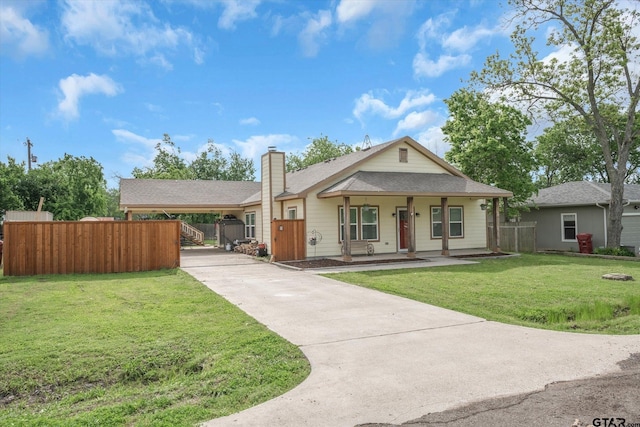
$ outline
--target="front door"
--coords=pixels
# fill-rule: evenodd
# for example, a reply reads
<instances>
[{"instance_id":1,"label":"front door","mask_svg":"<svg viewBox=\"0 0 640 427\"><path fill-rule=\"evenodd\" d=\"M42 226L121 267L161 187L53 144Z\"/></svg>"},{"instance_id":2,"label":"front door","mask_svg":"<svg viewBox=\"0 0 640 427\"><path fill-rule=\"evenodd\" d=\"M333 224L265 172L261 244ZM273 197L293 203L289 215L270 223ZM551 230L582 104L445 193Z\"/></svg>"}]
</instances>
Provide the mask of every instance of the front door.
<instances>
[{"instance_id":1,"label":"front door","mask_svg":"<svg viewBox=\"0 0 640 427\"><path fill-rule=\"evenodd\" d=\"M406 208L397 208L396 214L397 222L397 226L398 246L399 252L407 252L409 243L408 222L408 214Z\"/></svg>"}]
</instances>

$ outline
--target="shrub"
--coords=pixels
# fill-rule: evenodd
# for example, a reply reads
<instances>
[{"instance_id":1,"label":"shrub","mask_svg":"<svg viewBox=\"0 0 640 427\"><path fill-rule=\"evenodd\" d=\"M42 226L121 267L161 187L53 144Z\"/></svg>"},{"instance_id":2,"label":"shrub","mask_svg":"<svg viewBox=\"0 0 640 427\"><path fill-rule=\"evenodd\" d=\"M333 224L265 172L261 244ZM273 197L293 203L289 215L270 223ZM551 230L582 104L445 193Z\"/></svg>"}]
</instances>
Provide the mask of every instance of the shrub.
<instances>
[{"instance_id":1,"label":"shrub","mask_svg":"<svg viewBox=\"0 0 640 427\"><path fill-rule=\"evenodd\" d=\"M632 251L625 247L613 248L606 247L604 248L596 248L594 251L595 254L604 255L620 256L635 257L635 255Z\"/></svg>"}]
</instances>

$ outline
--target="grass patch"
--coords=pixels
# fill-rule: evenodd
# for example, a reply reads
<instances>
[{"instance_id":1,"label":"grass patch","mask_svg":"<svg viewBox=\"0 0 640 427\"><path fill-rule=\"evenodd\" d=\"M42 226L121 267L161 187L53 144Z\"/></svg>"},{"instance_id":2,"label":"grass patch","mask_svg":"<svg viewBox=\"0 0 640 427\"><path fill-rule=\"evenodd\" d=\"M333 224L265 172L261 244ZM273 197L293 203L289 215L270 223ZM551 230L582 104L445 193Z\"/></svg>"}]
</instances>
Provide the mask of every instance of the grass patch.
<instances>
[{"instance_id":1,"label":"grass patch","mask_svg":"<svg viewBox=\"0 0 640 427\"><path fill-rule=\"evenodd\" d=\"M326 274L331 278L500 322L547 329L607 334L640 334L640 262L536 254L523 256L500 259L482 259L478 264L436 267L414 269ZM602 274L617 272L633 275L636 281L614 281L601 279Z\"/></svg>"},{"instance_id":2,"label":"grass patch","mask_svg":"<svg viewBox=\"0 0 640 427\"><path fill-rule=\"evenodd\" d=\"M123 274L48 276L22 278L0 277L0 425L59 426L124 425L185 426L233 413L277 396L299 384L310 372L308 362L298 348L285 341L182 271L170 271Z\"/></svg>"}]
</instances>

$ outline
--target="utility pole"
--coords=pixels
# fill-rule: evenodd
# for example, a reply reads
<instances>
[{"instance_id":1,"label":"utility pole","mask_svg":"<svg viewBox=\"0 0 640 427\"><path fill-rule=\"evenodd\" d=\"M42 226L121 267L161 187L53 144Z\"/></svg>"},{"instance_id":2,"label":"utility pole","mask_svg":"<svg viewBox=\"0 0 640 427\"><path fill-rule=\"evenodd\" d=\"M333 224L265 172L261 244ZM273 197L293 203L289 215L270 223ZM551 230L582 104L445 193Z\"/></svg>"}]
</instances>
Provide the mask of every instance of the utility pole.
<instances>
[{"instance_id":1,"label":"utility pole","mask_svg":"<svg viewBox=\"0 0 640 427\"><path fill-rule=\"evenodd\" d=\"M31 149L33 145L29 139L28 136L25 143L23 144L27 146L28 156L28 171L31 171L32 167L32 162L35 163L37 162L37 158L36 156L31 154Z\"/></svg>"}]
</instances>

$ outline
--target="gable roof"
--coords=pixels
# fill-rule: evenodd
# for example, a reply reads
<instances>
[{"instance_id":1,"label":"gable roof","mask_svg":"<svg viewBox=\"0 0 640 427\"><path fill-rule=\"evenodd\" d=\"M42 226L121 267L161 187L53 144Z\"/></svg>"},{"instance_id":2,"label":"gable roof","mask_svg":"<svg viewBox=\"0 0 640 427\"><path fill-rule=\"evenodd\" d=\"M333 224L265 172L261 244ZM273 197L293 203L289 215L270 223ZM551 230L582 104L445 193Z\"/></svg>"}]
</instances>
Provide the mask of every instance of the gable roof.
<instances>
[{"instance_id":1,"label":"gable roof","mask_svg":"<svg viewBox=\"0 0 640 427\"><path fill-rule=\"evenodd\" d=\"M378 195L382 193L396 196L400 195L407 196L440 197L445 195L449 197L463 197L467 196L481 198L506 197L512 196L511 192L473 181L463 177L445 174L429 173L379 172L359 171L336 184L324 190L317 195L321 198L356 195Z\"/></svg>"},{"instance_id":2,"label":"gable roof","mask_svg":"<svg viewBox=\"0 0 640 427\"><path fill-rule=\"evenodd\" d=\"M599 204L609 204L611 197L611 185L607 183L598 183L587 181L574 181L539 190L538 194L531 198L529 205L541 207L562 206L579 206ZM640 202L640 185L634 184L625 184L624 189L624 199L633 202Z\"/></svg>"},{"instance_id":3,"label":"gable roof","mask_svg":"<svg viewBox=\"0 0 640 427\"><path fill-rule=\"evenodd\" d=\"M175 212L179 208L181 213L210 211L212 209L236 207L245 201L249 201L257 195L258 203L261 184L257 182L243 181L184 180L146 179L120 179L120 208L126 210L130 209L143 210L171 210Z\"/></svg>"},{"instance_id":4,"label":"gable roof","mask_svg":"<svg viewBox=\"0 0 640 427\"><path fill-rule=\"evenodd\" d=\"M407 136L361 150L286 174L285 181L286 187L284 192L274 198L279 201L306 197L311 191L319 191L319 197L334 197L350 194L371 194L429 196L466 196L478 198L509 197L511 192L475 182L411 138ZM232 209L261 204L261 183L243 181L134 179L120 179L120 209L140 213L159 212L192 213L226 209ZM402 144L407 144L443 169L446 173L410 173L362 171L363 163L384 152Z\"/></svg>"},{"instance_id":5,"label":"gable roof","mask_svg":"<svg viewBox=\"0 0 640 427\"><path fill-rule=\"evenodd\" d=\"M356 172L364 162L385 151L392 149L398 145L407 144L453 175L468 179L462 172L443 160L408 136L404 137L361 150L295 171L286 174L286 188L284 193L278 196L275 200L282 200L305 197L311 191L319 189L343 175L350 172Z\"/></svg>"}]
</instances>

